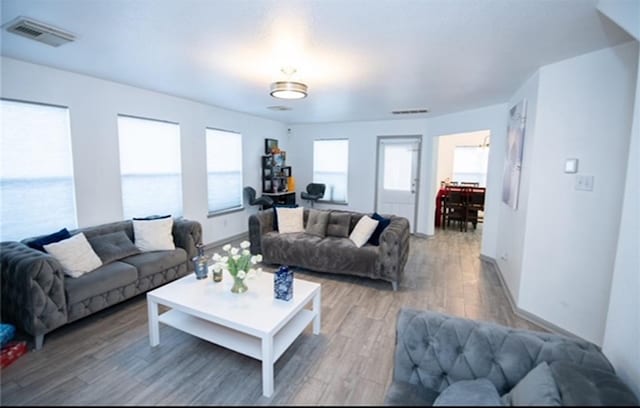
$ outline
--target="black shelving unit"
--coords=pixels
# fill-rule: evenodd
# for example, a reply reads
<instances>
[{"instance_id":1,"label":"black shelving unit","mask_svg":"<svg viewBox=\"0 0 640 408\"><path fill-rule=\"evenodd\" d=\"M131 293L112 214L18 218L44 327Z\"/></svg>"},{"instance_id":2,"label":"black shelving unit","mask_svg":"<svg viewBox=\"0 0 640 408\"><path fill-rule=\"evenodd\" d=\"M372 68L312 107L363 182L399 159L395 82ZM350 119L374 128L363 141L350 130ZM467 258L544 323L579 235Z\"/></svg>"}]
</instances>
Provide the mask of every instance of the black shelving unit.
<instances>
[{"instance_id":1,"label":"black shelving unit","mask_svg":"<svg viewBox=\"0 0 640 408\"><path fill-rule=\"evenodd\" d=\"M262 156L262 193L281 193L288 192L288 179L291 175L291 166L285 166L284 152Z\"/></svg>"},{"instance_id":2,"label":"black shelving unit","mask_svg":"<svg viewBox=\"0 0 640 408\"><path fill-rule=\"evenodd\" d=\"M269 196L278 204L295 204L295 191L288 191L288 179L292 174L291 166L286 166L286 152L271 154L262 156L262 193Z\"/></svg>"}]
</instances>

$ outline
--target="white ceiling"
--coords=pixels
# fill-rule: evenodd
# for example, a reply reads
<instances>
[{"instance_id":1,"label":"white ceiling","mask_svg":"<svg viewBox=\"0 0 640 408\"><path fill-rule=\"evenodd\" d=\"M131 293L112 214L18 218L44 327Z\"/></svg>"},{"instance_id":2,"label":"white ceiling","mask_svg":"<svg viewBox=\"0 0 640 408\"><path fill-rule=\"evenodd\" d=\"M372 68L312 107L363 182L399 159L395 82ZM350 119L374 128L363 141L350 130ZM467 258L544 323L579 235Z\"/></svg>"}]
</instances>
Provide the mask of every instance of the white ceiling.
<instances>
[{"instance_id":1,"label":"white ceiling","mask_svg":"<svg viewBox=\"0 0 640 408\"><path fill-rule=\"evenodd\" d=\"M1 23L5 24L18 16L26 16L64 29L78 35L75 42L56 48L2 30L2 55L107 79L289 123L310 123L432 116L506 101L517 88L542 65L631 40L629 36L596 10L596 0L274 0L1 0ZM309 97L296 101L282 101L269 96L270 82L283 79L280 68L291 65L298 70L294 78L308 84ZM428 107L429 114L394 116L389 111ZM273 111L266 108L275 105L291 107L291 111Z\"/></svg>"}]
</instances>

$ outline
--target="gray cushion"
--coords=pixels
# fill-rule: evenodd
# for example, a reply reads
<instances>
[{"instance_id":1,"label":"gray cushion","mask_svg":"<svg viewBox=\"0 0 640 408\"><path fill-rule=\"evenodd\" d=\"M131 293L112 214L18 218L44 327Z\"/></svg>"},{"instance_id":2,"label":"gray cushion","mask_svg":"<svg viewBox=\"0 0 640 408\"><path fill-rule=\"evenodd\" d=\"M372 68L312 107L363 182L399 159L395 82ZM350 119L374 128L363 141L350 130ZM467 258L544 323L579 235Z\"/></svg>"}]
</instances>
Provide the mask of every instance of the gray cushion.
<instances>
[{"instance_id":1,"label":"gray cushion","mask_svg":"<svg viewBox=\"0 0 640 408\"><path fill-rule=\"evenodd\" d=\"M136 268L128 264L118 261L116 261L100 267L77 278L73 278L65 277L65 287L67 295L68 303L70 305L97 295L105 293L111 290L125 286L137 280L138 276Z\"/></svg>"},{"instance_id":2,"label":"gray cushion","mask_svg":"<svg viewBox=\"0 0 640 408\"><path fill-rule=\"evenodd\" d=\"M123 230L115 232L88 238L89 243L105 265L107 264L126 257L140 253L139 249L137 248Z\"/></svg>"},{"instance_id":3,"label":"gray cushion","mask_svg":"<svg viewBox=\"0 0 640 408\"><path fill-rule=\"evenodd\" d=\"M349 234L349 230L351 217L351 214L347 213L330 212L327 228L326 235L327 236L348 238Z\"/></svg>"},{"instance_id":4,"label":"gray cushion","mask_svg":"<svg viewBox=\"0 0 640 408\"><path fill-rule=\"evenodd\" d=\"M305 232L309 234L314 235L321 237L325 237L330 214L328 211L324 211L312 209L310 209L309 212L307 223L305 228Z\"/></svg>"},{"instance_id":5,"label":"gray cushion","mask_svg":"<svg viewBox=\"0 0 640 408\"><path fill-rule=\"evenodd\" d=\"M456 382L447 387L434 401L433 406L499 406L503 405L502 401L495 387L492 382L485 378L481 378L473 380L465 380Z\"/></svg>"},{"instance_id":6,"label":"gray cushion","mask_svg":"<svg viewBox=\"0 0 640 408\"><path fill-rule=\"evenodd\" d=\"M436 398L438 397L438 392L422 386L408 383L406 382L395 382L394 380L391 384L385 396L384 404L389 406L431 406Z\"/></svg>"},{"instance_id":7,"label":"gray cushion","mask_svg":"<svg viewBox=\"0 0 640 408\"><path fill-rule=\"evenodd\" d=\"M609 371L587 367L566 361L555 361L549 365L552 374L556 382L559 392L562 397L562 405L573 406L584 406L589 405L612 406L623 405L638 406L640 403L628 386L615 374Z\"/></svg>"},{"instance_id":8,"label":"gray cushion","mask_svg":"<svg viewBox=\"0 0 640 408\"><path fill-rule=\"evenodd\" d=\"M176 266L187 261L187 253L181 248L177 248L173 250L147 252L125 258L120 261L127 263L136 267L138 271L140 278L152 275L159 272Z\"/></svg>"},{"instance_id":9,"label":"gray cushion","mask_svg":"<svg viewBox=\"0 0 640 408\"><path fill-rule=\"evenodd\" d=\"M505 405L514 405L518 406L523 405L554 406L558 406L562 405L557 386L548 364L543 361L532 370L508 393L502 397Z\"/></svg>"}]
</instances>

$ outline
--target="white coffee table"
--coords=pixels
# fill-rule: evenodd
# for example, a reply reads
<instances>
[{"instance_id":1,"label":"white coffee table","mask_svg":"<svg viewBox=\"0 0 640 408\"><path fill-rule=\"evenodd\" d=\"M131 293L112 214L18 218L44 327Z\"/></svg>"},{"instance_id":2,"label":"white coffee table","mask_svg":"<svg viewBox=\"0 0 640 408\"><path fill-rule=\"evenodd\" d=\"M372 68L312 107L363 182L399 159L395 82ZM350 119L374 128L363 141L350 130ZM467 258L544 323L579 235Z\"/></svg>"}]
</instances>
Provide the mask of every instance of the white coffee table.
<instances>
[{"instance_id":1,"label":"white coffee table","mask_svg":"<svg viewBox=\"0 0 640 408\"><path fill-rule=\"evenodd\" d=\"M147 295L150 343L152 347L159 344L159 323L165 324L216 344L262 361L263 395L269 397L273 394L274 386L273 366L278 359L309 324L313 321L313 334L319 334L321 327L321 286L316 283L294 278L293 297L290 301L276 300L274 296L273 283L274 274L263 272L254 278L246 281L249 290L241 294L235 294L230 291L233 280L230 275L225 275L222 282L214 283L210 277L198 281L193 273L151 291ZM172 309L161 314L157 313L159 303ZM312 302L312 310L304 308Z\"/></svg>"}]
</instances>

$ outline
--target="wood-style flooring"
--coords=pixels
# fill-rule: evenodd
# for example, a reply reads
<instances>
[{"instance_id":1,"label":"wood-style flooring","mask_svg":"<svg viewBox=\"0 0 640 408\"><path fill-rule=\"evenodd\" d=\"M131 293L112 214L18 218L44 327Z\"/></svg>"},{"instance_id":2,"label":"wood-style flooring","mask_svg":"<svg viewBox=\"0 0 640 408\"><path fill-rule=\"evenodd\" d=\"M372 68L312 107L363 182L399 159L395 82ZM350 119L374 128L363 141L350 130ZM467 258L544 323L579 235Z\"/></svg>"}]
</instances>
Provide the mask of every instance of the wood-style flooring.
<instances>
[{"instance_id":1,"label":"wood-style flooring","mask_svg":"<svg viewBox=\"0 0 640 408\"><path fill-rule=\"evenodd\" d=\"M513 314L493 266L479 259L481 224L476 231L437 230L435 236L428 238L412 237L410 255L399 291L393 292L389 283L361 278L296 270L295 277L322 283L322 332L314 336L309 326L275 364L275 392L271 398L262 397L260 362L161 324L160 346L153 348L149 345L145 296L141 295L45 335L43 350L29 352L0 372L0 405L350 405L381 405L392 375L396 317L401 306L428 309L474 319L485 320L520 328L542 330Z\"/></svg>"}]
</instances>

